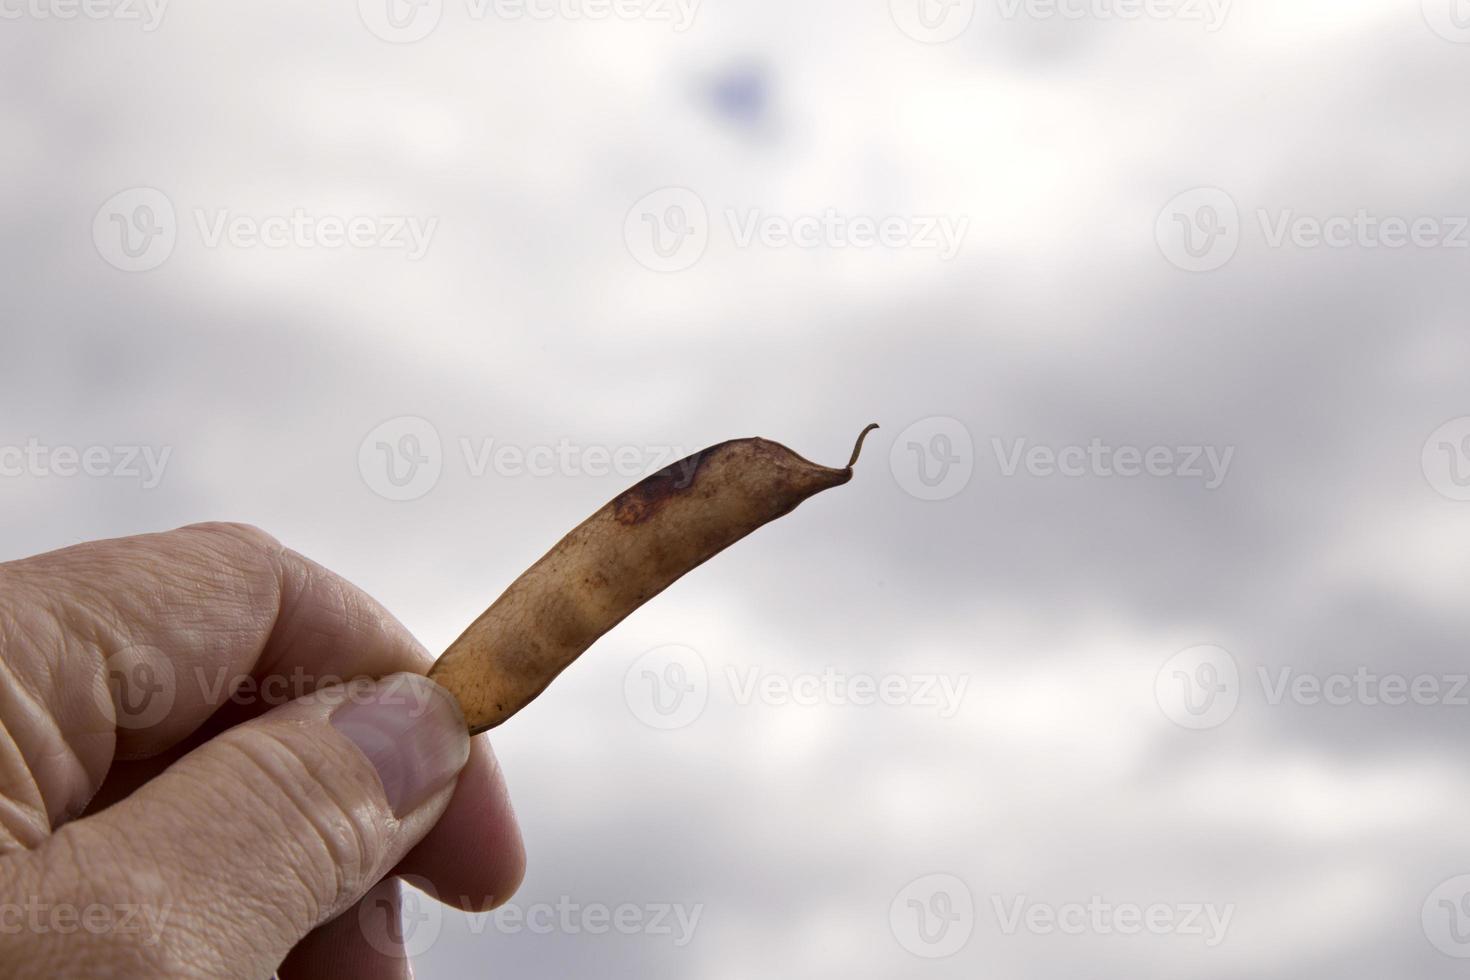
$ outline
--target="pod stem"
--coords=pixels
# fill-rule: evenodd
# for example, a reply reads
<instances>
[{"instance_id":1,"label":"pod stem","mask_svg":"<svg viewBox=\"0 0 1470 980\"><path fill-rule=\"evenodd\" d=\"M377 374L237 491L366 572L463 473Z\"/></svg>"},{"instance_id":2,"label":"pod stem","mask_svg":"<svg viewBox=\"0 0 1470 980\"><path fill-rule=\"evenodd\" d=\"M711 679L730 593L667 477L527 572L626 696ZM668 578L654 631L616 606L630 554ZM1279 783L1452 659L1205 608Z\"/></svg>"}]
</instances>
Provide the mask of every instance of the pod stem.
<instances>
[{"instance_id":1,"label":"pod stem","mask_svg":"<svg viewBox=\"0 0 1470 980\"><path fill-rule=\"evenodd\" d=\"M850 471L857 461L861 452L864 442L867 436L871 431L880 427L877 423L871 423L862 430L856 441L848 464L846 468Z\"/></svg>"}]
</instances>

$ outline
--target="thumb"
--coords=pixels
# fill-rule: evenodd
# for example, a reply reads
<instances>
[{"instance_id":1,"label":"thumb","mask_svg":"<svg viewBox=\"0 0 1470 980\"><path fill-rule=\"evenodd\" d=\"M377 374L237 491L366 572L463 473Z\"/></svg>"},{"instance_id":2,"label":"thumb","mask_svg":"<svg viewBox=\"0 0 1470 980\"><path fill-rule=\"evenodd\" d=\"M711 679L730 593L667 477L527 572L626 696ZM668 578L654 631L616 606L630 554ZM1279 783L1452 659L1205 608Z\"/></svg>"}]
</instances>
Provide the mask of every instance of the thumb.
<instances>
[{"instance_id":1,"label":"thumb","mask_svg":"<svg viewBox=\"0 0 1470 980\"><path fill-rule=\"evenodd\" d=\"M467 725L450 693L417 674L397 674L378 682L362 680L325 688L223 733L190 753L126 799L98 814L63 827L29 856L35 883L27 892L61 902L112 909L114 929L31 936L57 946L45 952L59 975L90 975L99 968L124 975L268 976L306 933L350 907L427 833L445 809L469 752ZM119 923L129 908L134 932L124 935Z\"/></svg>"}]
</instances>

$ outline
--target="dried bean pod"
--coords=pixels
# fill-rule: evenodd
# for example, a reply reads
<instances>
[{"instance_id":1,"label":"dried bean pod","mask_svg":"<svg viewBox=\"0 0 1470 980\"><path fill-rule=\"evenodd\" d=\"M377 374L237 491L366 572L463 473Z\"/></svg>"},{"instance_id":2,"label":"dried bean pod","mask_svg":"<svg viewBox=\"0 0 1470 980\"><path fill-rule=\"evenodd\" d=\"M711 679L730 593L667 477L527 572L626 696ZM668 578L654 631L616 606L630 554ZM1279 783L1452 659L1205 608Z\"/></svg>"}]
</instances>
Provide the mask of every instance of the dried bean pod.
<instances>
[{"instance_id":1,"label":"dried bean pod","mask_svg":"<svg viewBox=\"0 0 1470 980\"><path fill-rule=\"evenodd\" d=\"M870 425L860 434L847 467L838 469L813 464L780 444L758 438L729 441L701 451L650 476L612 500L566 536L510 586L440 657L428 675L457 696L473 734L498 726L526 705L596 640L649 599L690 570L763 525L786 514L814 494L848 482Z\"/></svg>"}]
</instances>

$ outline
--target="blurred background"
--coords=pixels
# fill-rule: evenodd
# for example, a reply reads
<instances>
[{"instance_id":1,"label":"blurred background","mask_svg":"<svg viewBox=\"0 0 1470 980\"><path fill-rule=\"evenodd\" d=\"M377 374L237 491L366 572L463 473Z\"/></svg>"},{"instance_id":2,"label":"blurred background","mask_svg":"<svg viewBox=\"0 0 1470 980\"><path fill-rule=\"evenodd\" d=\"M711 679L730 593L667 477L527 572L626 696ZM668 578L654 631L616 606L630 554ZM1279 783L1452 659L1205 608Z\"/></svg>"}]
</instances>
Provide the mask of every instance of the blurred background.
<instances>
[{"instance_id":1,"label":"blurred background","mask_svg":"<svg viewBox=\"0 0 1470 980\"><path fill-rule=\"evenodd\" d=\"M1460 94L1470 79L1470 8L1461 0L376 0L210 6L157 0L8 0L0 6L0 559L211 518L253 522L368 589L438 651L563 533L641 474L724 438L762 435L839 466L863 424L879 421L854 479L689 576L610 633L542 699L493 735L528 839L529 878L501 912L469 917L414 894L402 930L420 976L697 978L1452 977L1470 956L1470 650L1469 178Z\"/></svg>"}]
</instances>

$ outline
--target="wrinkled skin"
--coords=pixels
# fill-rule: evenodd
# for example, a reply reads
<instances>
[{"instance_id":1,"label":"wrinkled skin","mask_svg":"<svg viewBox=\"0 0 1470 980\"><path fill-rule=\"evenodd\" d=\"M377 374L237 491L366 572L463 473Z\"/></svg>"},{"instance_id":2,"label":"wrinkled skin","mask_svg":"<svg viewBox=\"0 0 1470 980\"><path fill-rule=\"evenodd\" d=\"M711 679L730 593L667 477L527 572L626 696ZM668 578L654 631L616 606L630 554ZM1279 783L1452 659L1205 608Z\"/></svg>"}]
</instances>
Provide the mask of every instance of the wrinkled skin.
<instances>
[{"instance_id":1,"label":"wrinkled skin","mask_svg":"<svg viewBox=\"0 0 1470 980\"><path fill-rule=\"evenodd\" d=\"M251 527L204 524L163 534L97 542L0 565L0 976L241 977L408 977L402 954L369 939L356 903L391 912L401 893L390 873L422 876L443 900L473 911L495 906L512 895L524 871L524 852L497 763L485 739L474 739L460 777L410 813L395 816L362 752L324 726L326 689L284 705L263 697L230 700L236 682L291 679L312 691L334 679L425 672L432 660L400 623L360 590ZM166 714L143 725L120 708L110 669L140 655L167 659L177 683ZM136 929L121 928L127 914L113 911L112 928L82 928L67 918L36 928L25 909L134 910ZM159 929L144 928L140 909L167 913ZM231 683L195 684L196 677L225 678Z\"/></svg>"}]
</instances>

